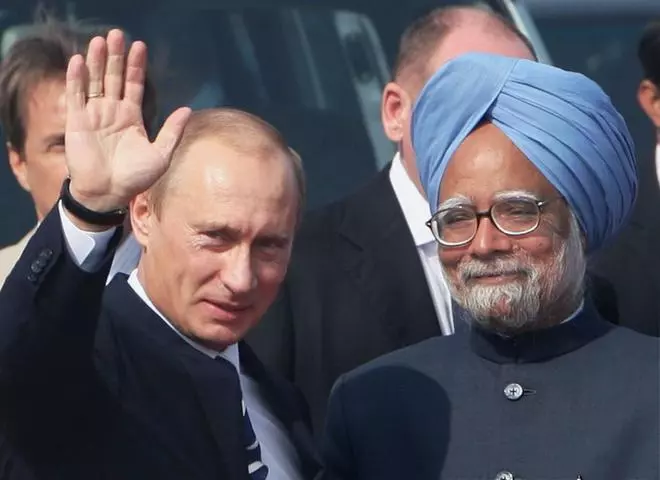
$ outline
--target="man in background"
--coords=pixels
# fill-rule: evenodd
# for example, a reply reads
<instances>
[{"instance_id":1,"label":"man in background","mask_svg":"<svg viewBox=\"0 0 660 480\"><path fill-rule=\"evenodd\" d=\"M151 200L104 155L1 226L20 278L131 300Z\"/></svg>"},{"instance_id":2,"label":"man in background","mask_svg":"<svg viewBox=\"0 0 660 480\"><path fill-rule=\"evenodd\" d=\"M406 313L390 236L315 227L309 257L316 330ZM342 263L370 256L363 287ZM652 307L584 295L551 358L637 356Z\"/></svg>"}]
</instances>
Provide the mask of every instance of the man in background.
<instances>
[{"instance_id":1,"label":"man in background","mask_svg":"<svg viewBox=\"0 0 660 480\"><path fill-rule=\"evenodd\" d=\"M619 237L594 258L593 268L607 278L615 288L621 325L652 336L660 336L660 256L657 247L660 236L660 221L657 212L660 193L660 20L649 24L642 34L638 46L638 53L643 75L637 93L639 104L651 122L649 143L656 147L649 149L644 145L637 145L637 159L639 174L639 192L634 210L630 220Z\"/></svg>"},{"instance_id":2,"label":"man in background","mask_svg":"<svg viewBox=\"0 0 660 480\"><path fill-rule=\"evenodd\" d=\"M27 35L14 43L0 65L0 123L6 139L6 145L10 167L19 185L32 196L36 214L37 222L41 222L57 201L62 183L67 174L64 152L65 108L65 75L68 61L74 54L83 53L96 30L93 26L61 21L49 16L44 16L35 23ZM139 246L128 232L119 249L109 274L108 281L118 272L129 273L136 265L140 253ZM0 288L36 229L35 226L19 242L0 250ZM147 129L151 128L156 112L155 92L148 81L143 102L143 116Z\"/></svg>"}]
</instances>

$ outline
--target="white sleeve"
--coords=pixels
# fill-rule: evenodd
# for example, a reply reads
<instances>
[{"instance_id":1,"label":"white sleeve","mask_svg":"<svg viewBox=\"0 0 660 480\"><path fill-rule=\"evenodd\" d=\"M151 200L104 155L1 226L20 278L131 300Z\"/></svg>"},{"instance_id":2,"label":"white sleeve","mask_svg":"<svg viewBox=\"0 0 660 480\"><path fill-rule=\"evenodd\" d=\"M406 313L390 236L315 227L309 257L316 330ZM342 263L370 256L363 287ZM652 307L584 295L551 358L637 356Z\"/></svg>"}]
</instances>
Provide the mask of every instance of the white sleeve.
<instances>
[{"instance_id":1,"label":"white sleeve","mask_svg":"<svg viewBox=\"0 0 660 480\"><path fill-rule=\"evenodd\" d=\"M102 259L104 255L109 242L116 230L116 226L102 232L89 232L81 230L73 223L65 212L61 202L59 200L58 207L67 249L69 253L77 265L83 270L89 272L95 270Z\"/></svg>"}]
</instances>

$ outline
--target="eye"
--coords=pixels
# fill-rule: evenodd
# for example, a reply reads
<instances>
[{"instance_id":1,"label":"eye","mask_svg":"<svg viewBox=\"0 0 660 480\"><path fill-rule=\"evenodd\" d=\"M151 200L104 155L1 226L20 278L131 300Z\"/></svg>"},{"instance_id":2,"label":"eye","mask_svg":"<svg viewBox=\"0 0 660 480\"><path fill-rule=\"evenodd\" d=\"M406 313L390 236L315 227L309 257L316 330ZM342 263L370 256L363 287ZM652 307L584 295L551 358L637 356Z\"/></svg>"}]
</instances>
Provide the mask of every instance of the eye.
<instances>
[{"instance_id":1,"label":"eye","mask_svg":"<svg viewBox=\"0 0 660 480\"><path fill-rule=\"evenodd\" d=\"M537 216L538 209L535 203L526 201L508 201L497 206L498 214L510 217L522 217Z\"/></svg>"},{"instance_id":2,"label":"eye","mask_svg":"<svg viewBox=\"0 0 660 480\"><path fill-rule=\"evenodd\" d=\"M472 221L474 217L472 213L464 209L454 209L456 210L451 210L444 213L439 220L442 225L448 227L455 227L463 225L468 222Z\"/></svg>"},{"instance_id":3,"label":"eye","mask_svg":"<svg viewBox=\"0 0 660 480\"><path fill-rule=\"evenodd\" d=\"M64 135L60 135L62 136L57 136L52 138L48 143L47 146L47 150L53 152L60 152L64 151L65 143L64 139Z\"/></svg>"},{"instance_id":4,"label":"eye","mask_svg":"<svg viewBox=\"0 0 660 480\"><path fill-rule=\"evenodd\" d=\"M258 248L264 250L274 251L281 250L285 249L287 245L286 241L282 239L269 238L267 239L262 239L255 242Z\"/></svg>"}]
</instances>

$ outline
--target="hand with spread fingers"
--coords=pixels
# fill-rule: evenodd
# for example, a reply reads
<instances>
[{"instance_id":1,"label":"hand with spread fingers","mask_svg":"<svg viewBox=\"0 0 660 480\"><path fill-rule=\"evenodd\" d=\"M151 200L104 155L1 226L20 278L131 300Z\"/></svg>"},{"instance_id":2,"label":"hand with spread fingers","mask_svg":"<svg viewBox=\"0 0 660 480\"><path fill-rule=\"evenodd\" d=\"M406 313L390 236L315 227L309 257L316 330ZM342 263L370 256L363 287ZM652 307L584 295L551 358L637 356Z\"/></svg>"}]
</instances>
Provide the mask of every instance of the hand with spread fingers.
<instances>
[{"instance_id":1,"label":"hand with spread fingers","mask_svg":"<svg viewBox=\"0 0 660 480\"><path fill-rule=\"evenodd\" d=\"M190 114L190 108L180 108L169 116L152 143L147 136L141 109L147 61L147 49L143 42L133 42L126 56L124 34L116 28L108 33L107 38L95 37L89 44L86 59L79 54L70 59L66 76L66 113L65 148L67 165L71 179L70 190L72 196L85 207L96 212L106 212L125 207L133 197L151 187L168 168L173 151L180 138Z\"/></svg>"}]
</instances>

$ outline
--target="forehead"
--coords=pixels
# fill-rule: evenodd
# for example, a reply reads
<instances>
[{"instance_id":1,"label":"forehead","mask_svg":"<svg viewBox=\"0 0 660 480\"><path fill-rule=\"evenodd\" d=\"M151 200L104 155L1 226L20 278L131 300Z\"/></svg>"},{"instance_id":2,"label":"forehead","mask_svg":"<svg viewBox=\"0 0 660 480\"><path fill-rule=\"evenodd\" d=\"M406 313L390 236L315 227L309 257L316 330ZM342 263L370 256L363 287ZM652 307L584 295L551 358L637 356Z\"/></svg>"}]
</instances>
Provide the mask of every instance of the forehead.
<instances>
[{"instance_id":1,"label":"forehead","mask_svg":"<svg viewBox=\"0 0 660 480\"><path fill-rule=\"evenodd\" d=\"M37 82L32 88L28 90L24 105L25 122L27 131L40 128L53 129L64 129L66 109L65 96L65 83L63 79L55 78L57 79L47 79Z\"/></svg>"},{"instance_id":2,"label":"forehead","mask_svg":"<svg viewBox=\"0 0 660 480\"><path fill-rule=\"evenodd\" d=\"M232 211L239 212L243 215L258 215L262 212L288 212L296 207L297 199L295 181L291 168L282 153L273 153L270 157L256 156L252 154L240 152L213 138L204 138L192 143L180 159L172 180L174 196L186 199L186 207L203 214L202 206L208 206L208 214L220 213L223 206L231 204ZM222 215L229 214L223 210Z\"/></svg>"},{"instance_id":3,"label":"forehead","mask_svg":"<svg viewBox=\"0 0 660 480\"><path fill-rule=\"evenodd\" d=\"M439 202L458 196L468 197L478 204L487 205L496 194L508 191L526 191L543 197L557 194L557 191L543 175L512 142L508 137L495 126L486 122L473 131L458 148L448 164L440 186Z\"/></svg>"}]
</instances>

